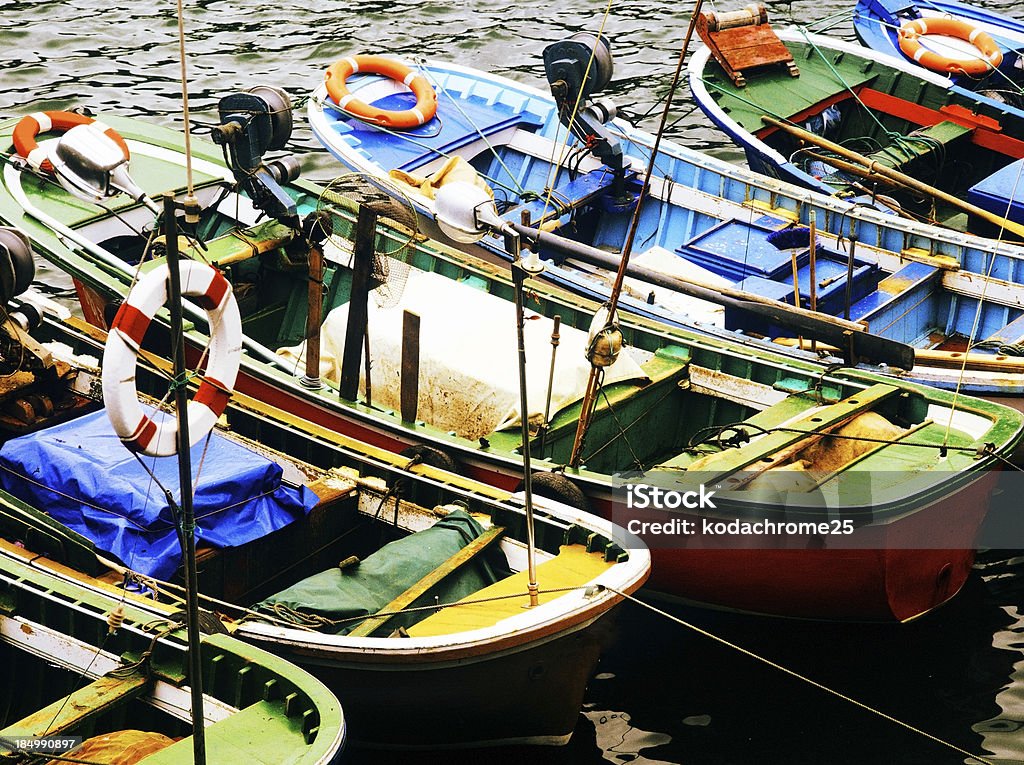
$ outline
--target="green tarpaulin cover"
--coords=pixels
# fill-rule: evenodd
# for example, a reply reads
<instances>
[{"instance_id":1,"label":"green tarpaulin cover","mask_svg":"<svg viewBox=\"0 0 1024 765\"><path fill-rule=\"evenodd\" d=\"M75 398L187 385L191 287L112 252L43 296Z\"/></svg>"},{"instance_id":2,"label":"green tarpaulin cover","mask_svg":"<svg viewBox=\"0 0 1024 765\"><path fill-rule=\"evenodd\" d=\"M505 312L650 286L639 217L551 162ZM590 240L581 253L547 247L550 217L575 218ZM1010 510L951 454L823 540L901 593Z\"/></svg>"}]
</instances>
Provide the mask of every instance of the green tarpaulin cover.
<instances>
[{"instance_id":1,"label":"green tarpaulin cover","mask_svg":"<svg viewBox=\"0 0 1024 765\"><path fill-rule=\"evenodd\" d=\"M387 544L354 566L341 569L336 567L309 577L257 604L256 609L286 618L289 613L313 614L335 621L357 616L374 614L482 533L482 527L464 510L455 510L431 527ZM503 554L494 547L445 577L440 584L414 603L413 607L457 601L509 575ZM373 636L388 635L400 626L408 627L433 612L426 610L392 617ZM344 635L361 622L354 621L326 629Z\"/></svg>"}]
</instances>

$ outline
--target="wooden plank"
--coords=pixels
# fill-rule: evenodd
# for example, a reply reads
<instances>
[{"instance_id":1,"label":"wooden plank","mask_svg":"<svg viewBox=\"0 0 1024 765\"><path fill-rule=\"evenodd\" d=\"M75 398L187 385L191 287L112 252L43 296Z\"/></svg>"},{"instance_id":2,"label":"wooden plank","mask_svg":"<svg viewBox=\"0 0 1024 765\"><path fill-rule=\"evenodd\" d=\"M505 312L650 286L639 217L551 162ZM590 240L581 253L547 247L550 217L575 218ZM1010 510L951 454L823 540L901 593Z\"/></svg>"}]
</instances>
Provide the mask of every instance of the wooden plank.
<instances>
[{"instance_id":1,"label":"wooden plank","mask_svg":"<svg viewBox=\"0 0 1024 765\"><path fill-rule=\"evenodd\" d=\"M528 571L524 569L461 600L458 606L441 609L409 628L408 633L413 637L433 637L489 627L507 618L522 614L524 607L529 604L528 583ZM587 585L617 564L606 560L601 552L588 552L582 544L561 545L558 555L537 565L537 578L541 587L539 597L541 605L567 595L563 588L579 588Z\"/></svg>"},{"instance_id":2,"label":"wooden plank","mask_svg":"<svg viewBox=\"0 0 1024 765\"><path fill-rule=\"evenodd\" d=\"M741 447L725 450L714 455L705 465L698 468L698 472L708 475L702 481L707 484L715 483L738 471L745 469L752 473L736 484L741 485L758 473L775 466L785 457L821 438L822 434L838 428L860 413L871 410L878 403L900 392L896 386L879 383L850 397L821 409L816 409L785 425L786 430L771 432Z\"/></svg>"},{"instance_id":3,"label":"wooden plank","mask_svg":"<svg viewBox=\"0 0 1024 765\"><path fill-rule=\"evenodd\" d=\"M380 610L379 615L370 616L354 629L349 632L349 636L368 636L374 632L391 618L389 614L406 608L449 575L486 549L503 535L507 529L500 526L492 526L402 593Z\"/></svg>"},{"instance_id":4,"label":"wooden plank","mask_svg":"<svg viewBox=\"0 0 1024 765\"><path fill-rule=\"evenodd\" d=\"M367 304L373 260L376 255L376 230L377 214L366 205L360 206L357 220L351 294L348 306L349 310L343 353L339 396L346 400L353 401L357 400L361 361L368 317Z\"/></svg>"},{"instance_id":5,"label":"wooden plank","mask_svg":"<svg viewBox=\"0 0 1024 765\"><path fill-rule=\"evenodd\" d=\"M401 352L400 406L402 420L406 422L415 422L418 408L419 376L420 360L420 316L406 309L403 313L402 341Z\"/></svg>"},{"instance_id":6,"label":"wooden plank","mask_svg":"<svg viewBox=\"0 0 1024 765\"><path fill-rule=\"evenodd\" d=\"M24 718L0 731L0 736L8 739L61 734L88 722L116 706L141 695L148 689L149 681L145 674L135 673L125 678L104 676Z\"/></svg>"}]
</instances>

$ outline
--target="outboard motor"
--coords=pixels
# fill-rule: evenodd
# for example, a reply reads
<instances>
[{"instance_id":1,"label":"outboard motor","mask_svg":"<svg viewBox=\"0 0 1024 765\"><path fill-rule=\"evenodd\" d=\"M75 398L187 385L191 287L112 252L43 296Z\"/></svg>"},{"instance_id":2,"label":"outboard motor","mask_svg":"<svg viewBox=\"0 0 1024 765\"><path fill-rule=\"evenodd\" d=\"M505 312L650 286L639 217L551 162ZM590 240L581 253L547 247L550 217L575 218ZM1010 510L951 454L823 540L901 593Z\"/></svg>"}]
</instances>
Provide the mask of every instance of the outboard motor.
<instances>
[{"instance_id":1,"label":"outboard motor","mask_svg":"<svg viewBox=\"0 0 1024 765\"><path fill-rule=\"evenodd\" d=\"M51 356L42 346L26 333L41 323L41 310L30 301L15 299L27 291L35 275L35 263L30 242L27 236L18 229L10 227L0 227L0 303L5 313L5 320L0 323L0 373L7 375L18 369L31 372L39 372L51 367Z\"/></svg>"},{"instance_id":2,"label":"outboard motor","mask_svg":"<svg viewBox=\"0 0 1024 765\"><path fill-rule=\"evenodd\" d=\"M580 140L592 146L592 153L602 160L614 173L612 196L618 203L628 204L624 180L624 158L620 143L603 124L615 116L615 109L606 99L590 102L591 96L605 88L611 80L613 69L609 40L603 36L582 32L546 47L543 52L546 76L559 111L559 118ZM585 106L574 116L573 111L578 103Z\"/></svg>"},{"instance_id":3,"label":"outboard motor","mask_svg":"<svg viewBox=\"0 0 1024 765\"><path fill-rule=\"evenodd\" d=\"M132 179L128 172L129 159L125 151L99 124L94 122L73 127L63 134L58 141L51 161L58 181L68 191L79 198L92 202L98 202L121 193L125 193L159 213L159 208Z\"/></svg>"},{"instance_id":4,"label":"outboard motor","mask_svg":"<svg viewBox=\"0 0 1024 765\"><path fill-rule=\"evenodd\" d=\"M231 94L221 99L218 106L221 124L213 128L212 136L215 143L227 147L230 166L236 180L251 196L255 206L272 217L290 226L298 227L297 206L282 186L296 179L300 171L299 163L292 155L266 162L262 159L267 150L280 150L287 144L292 132L292 111L290 100L285 92L268 86L257 86L245 92Z\"/></svg>"}]
</instances>

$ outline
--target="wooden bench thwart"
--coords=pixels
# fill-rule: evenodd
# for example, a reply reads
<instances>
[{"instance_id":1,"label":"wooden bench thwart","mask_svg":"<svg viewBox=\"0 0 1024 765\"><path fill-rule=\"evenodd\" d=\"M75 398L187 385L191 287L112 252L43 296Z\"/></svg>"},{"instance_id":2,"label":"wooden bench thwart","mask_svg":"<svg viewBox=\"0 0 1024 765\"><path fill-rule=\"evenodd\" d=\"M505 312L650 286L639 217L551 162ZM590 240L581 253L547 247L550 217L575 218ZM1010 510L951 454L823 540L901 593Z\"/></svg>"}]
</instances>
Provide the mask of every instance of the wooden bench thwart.
<instances>
[{"instance_id":1,"label":"wooden bench thwart","mask_svg":"<svg viewBox=\"0 0 1024 765\"><path fill-rule=\"evenodd\" d=\"M369 636L389 620L393 614L406 608L456 570L473 559L501 537L507 529L500 526L492 526L457 552L386 605L375 615L369 616L360 624L349 632L349 636Z\"/></svg>"},{"instance_id":2,"label":"wooden bench thwart","mask_svg":"<svg viewBox=\"0 0 1024 765\"><path fill-rule=\"evenodd\" d=\"M144 674L134 673L125 678L104 676L24 718L0 731L0 738L11 739L62 734L88 722L112 708L139 696L146 692L150 681Z\"/></svg>"}]
</instances>

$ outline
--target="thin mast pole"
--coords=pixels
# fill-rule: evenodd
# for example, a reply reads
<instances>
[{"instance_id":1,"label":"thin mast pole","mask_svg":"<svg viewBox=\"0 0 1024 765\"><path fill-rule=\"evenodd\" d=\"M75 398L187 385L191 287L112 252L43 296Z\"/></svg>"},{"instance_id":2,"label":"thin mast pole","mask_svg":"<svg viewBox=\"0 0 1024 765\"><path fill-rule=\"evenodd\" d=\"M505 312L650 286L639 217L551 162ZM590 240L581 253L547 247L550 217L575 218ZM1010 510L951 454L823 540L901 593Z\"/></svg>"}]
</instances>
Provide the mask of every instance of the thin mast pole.
<instances>
[{"instance_id":1,"label":"thin mast pole","mask_svg":"<svg viewBox=\"0 0 1024 765\"><path fill-rule=\"evenodd\" d=\"M676 91L678 87L685 58L704 0L696 0L694 8L683 43L681 47L674 75L651 151L647 167L624 245L619 265L608 303L609 320L613 319L623 284L629 260L639 225L641 209L649 192L651 178ZM579 467L582 457L583 442L592 417L595 404L599 378L602 368L592 365L585 396L582 405L569 463L573 467Z\"/></svg>"},{"instance_id":2,"label":"thin mast pole","mask_svg":"<svg viewBox=\"0 0 1024 765\"><path fill-rule=\"evenodd\" d=\"M532 488L531 451L529 425L529 414L527 396L525 344L524 331L525 315L523 293L524 282L529 273L520 263L514 262L511 269L514 283L518 352L518 369L520 397L522 444L521 448L524 474L523 485L527 530L529 607L539 606L539 588L537 580L536 554L533 511ZM510 237L517 243L519 237Z\"/></svg>"},{"instance_id":3,"label":"thin mast pole","mask_svg":"<svg viewBox=\"0 0 1024 765\"><path fill-rule=\"evenodd\" d=\"M199 619L198 590L195 539L195 518L192 494L191 461L187 408L188 404L185 361L176 213L177 206L173 194L165 194L163 208L166 245L166 259L169 275L169 301L175 407L177 418L177 447L180 493L180 520L184 545L182 553L184 558L189 666L189 681L191 692L193 731L193 760L195 765L206 765L205 728Z\"/></svg>"}]
</instances>

